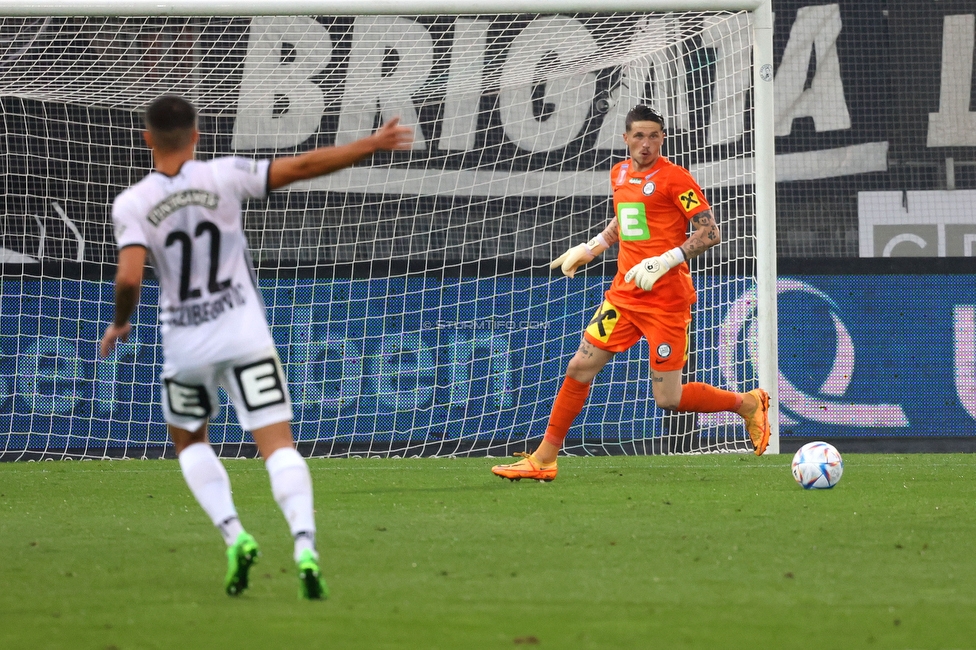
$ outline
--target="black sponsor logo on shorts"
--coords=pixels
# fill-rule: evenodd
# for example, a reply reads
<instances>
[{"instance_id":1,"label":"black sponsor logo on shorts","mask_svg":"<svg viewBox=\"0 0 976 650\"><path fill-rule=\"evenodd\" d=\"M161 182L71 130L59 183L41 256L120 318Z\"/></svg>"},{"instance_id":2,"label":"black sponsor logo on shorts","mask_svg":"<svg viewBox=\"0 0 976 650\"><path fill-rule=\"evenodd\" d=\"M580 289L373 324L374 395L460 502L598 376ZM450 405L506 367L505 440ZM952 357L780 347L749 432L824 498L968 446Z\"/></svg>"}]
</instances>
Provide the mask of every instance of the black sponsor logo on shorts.
<instances>
[{"instance_id":1,"label":"black sponsor logo on shorts","mask_svg":"<svg viewBox=\"0 0 976 650\"><path fill-rule=\"evenodd\" d=\"M269 357L246 365L234 367L234 371L243 400L248 411L255 411L266 407L286 403L286 392L279 365L273 357Z\"/></svg>"},{"instance_id":2,"label":"black sponsor logo on shorts","mask_svg":"<svg viewBox=\"0 0 976 650\"><path fill-rule=\"evenodd\" d=\"M212 412L212 408L208 393L205 387L201 385L190 385L182 384L172 379L166 378L164 381L169 409L173 414L186 417L201 418L209 417Z\"/></svg>"}]
</instances>

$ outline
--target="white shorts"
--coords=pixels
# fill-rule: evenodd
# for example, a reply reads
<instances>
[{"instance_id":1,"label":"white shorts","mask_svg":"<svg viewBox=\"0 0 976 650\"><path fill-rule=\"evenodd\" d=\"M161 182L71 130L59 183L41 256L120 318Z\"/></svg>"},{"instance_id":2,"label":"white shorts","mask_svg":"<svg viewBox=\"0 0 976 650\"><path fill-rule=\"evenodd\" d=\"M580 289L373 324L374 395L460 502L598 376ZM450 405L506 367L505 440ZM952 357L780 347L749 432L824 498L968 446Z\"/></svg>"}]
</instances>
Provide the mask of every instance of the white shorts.
<instances>
[{"instance_id":1,"label":"white shorts","mask_svg":"<svg viewBox=\"0 0 976 650\"><path fill-rule=\"evenodd\" d=\"M293 416L287 383L275 347L213 364L183 369L164 369L162 376L162 405L166 423L193 433L219 413L218 386L223 387L234 406L241 426L249 431L280 422L290 422Z\"/></svg>"}]
</instances>

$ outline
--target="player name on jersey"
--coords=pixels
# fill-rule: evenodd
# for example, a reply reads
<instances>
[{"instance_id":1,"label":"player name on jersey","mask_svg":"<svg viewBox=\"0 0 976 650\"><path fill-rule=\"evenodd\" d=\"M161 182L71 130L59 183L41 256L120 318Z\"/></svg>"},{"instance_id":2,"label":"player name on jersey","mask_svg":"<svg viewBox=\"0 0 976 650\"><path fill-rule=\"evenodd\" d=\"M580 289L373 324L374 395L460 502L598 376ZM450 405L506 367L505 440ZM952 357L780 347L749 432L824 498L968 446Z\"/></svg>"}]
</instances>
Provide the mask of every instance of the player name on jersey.
<instances>
[{"instance_id":1,"label":"player name on jersey","mask_svg":"<svg viewBox=\"0 0 976 650\"><path fill-rule=\"evenodd\" d=\"M220 199L216 194L204 190L188 189L171 194L153 208L147 216L147 220L154 226L158 226L163 220L174 212L190 205L196 205L213 210L217 208Z\"/></svg>"},{"instance_id":2,"label":"player name on jersey","mask_svg":"<svg viewBox=\"0 0 976 650\"><path fill-rule=\"evenodd\" d=\"M160 317L160 323L174 327L190 327L213 321L229 311L247 304L246 292L243 285L238 285L227 288L215 298L195 303L181 305L169 308Z\"/></svg>"}]
</instances>

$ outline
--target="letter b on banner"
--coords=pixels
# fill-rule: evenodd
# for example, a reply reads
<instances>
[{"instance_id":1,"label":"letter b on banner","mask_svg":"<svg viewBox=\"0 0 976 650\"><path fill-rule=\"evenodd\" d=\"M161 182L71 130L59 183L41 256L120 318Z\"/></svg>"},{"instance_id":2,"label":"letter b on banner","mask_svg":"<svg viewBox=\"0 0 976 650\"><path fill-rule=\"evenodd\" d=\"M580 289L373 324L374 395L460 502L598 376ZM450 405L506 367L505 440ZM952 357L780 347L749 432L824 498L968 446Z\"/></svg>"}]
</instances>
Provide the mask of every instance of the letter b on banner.
<instances>
[{"instance_id":1,"label":"letter b on banner","mask_svg":"<svg viewBox=\"0 0 976 650\"><path fill-rule=\"evenodd\" d=\"M325 67L331 57L332 45L327 29L312 18L292 16L256 17L252 19L239 100L238 114L234 129L233 146L235 150L278 149L293 147L305 141L318 131L324 110L324 99L321 89L309 79Z\"/></svg>"}]
</instances>

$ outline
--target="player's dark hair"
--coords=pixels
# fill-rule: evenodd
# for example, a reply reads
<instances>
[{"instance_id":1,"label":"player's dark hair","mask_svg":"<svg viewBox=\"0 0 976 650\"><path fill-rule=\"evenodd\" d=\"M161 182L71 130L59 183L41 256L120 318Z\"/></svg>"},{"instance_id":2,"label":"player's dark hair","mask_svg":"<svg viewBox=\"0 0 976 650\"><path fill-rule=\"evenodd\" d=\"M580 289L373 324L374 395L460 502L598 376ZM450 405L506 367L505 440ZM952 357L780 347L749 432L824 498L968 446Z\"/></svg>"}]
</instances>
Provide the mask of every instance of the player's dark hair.
<instances>
[{"instance_id":1,"label":"player's dark hair","mask_svg":"<svg viewBox=\"0 0 976 650\"><path fill-rule=\"evenodd\" d=\"M146 109L144 119L146 127L153 135L155 146L159 149L166 151L172 151L184 148L191 140L193 130L197 122L197 111L191 103L178 95L168 94L155 99Z\"/></svg>"},{"instance_id":2,"label":"player's dark hair","mask_svg":"<svg viewBox=\"0 0 976 650\"><path fill-rule=\"evenodd\" d=\"M664 117L655 109L643 104L638 104L627 113L625 120L625 128L628 133L631 130L632 124L637 121L650 121L660 124L662 131L666 129Z\"/></svg>"}]
</instances>

